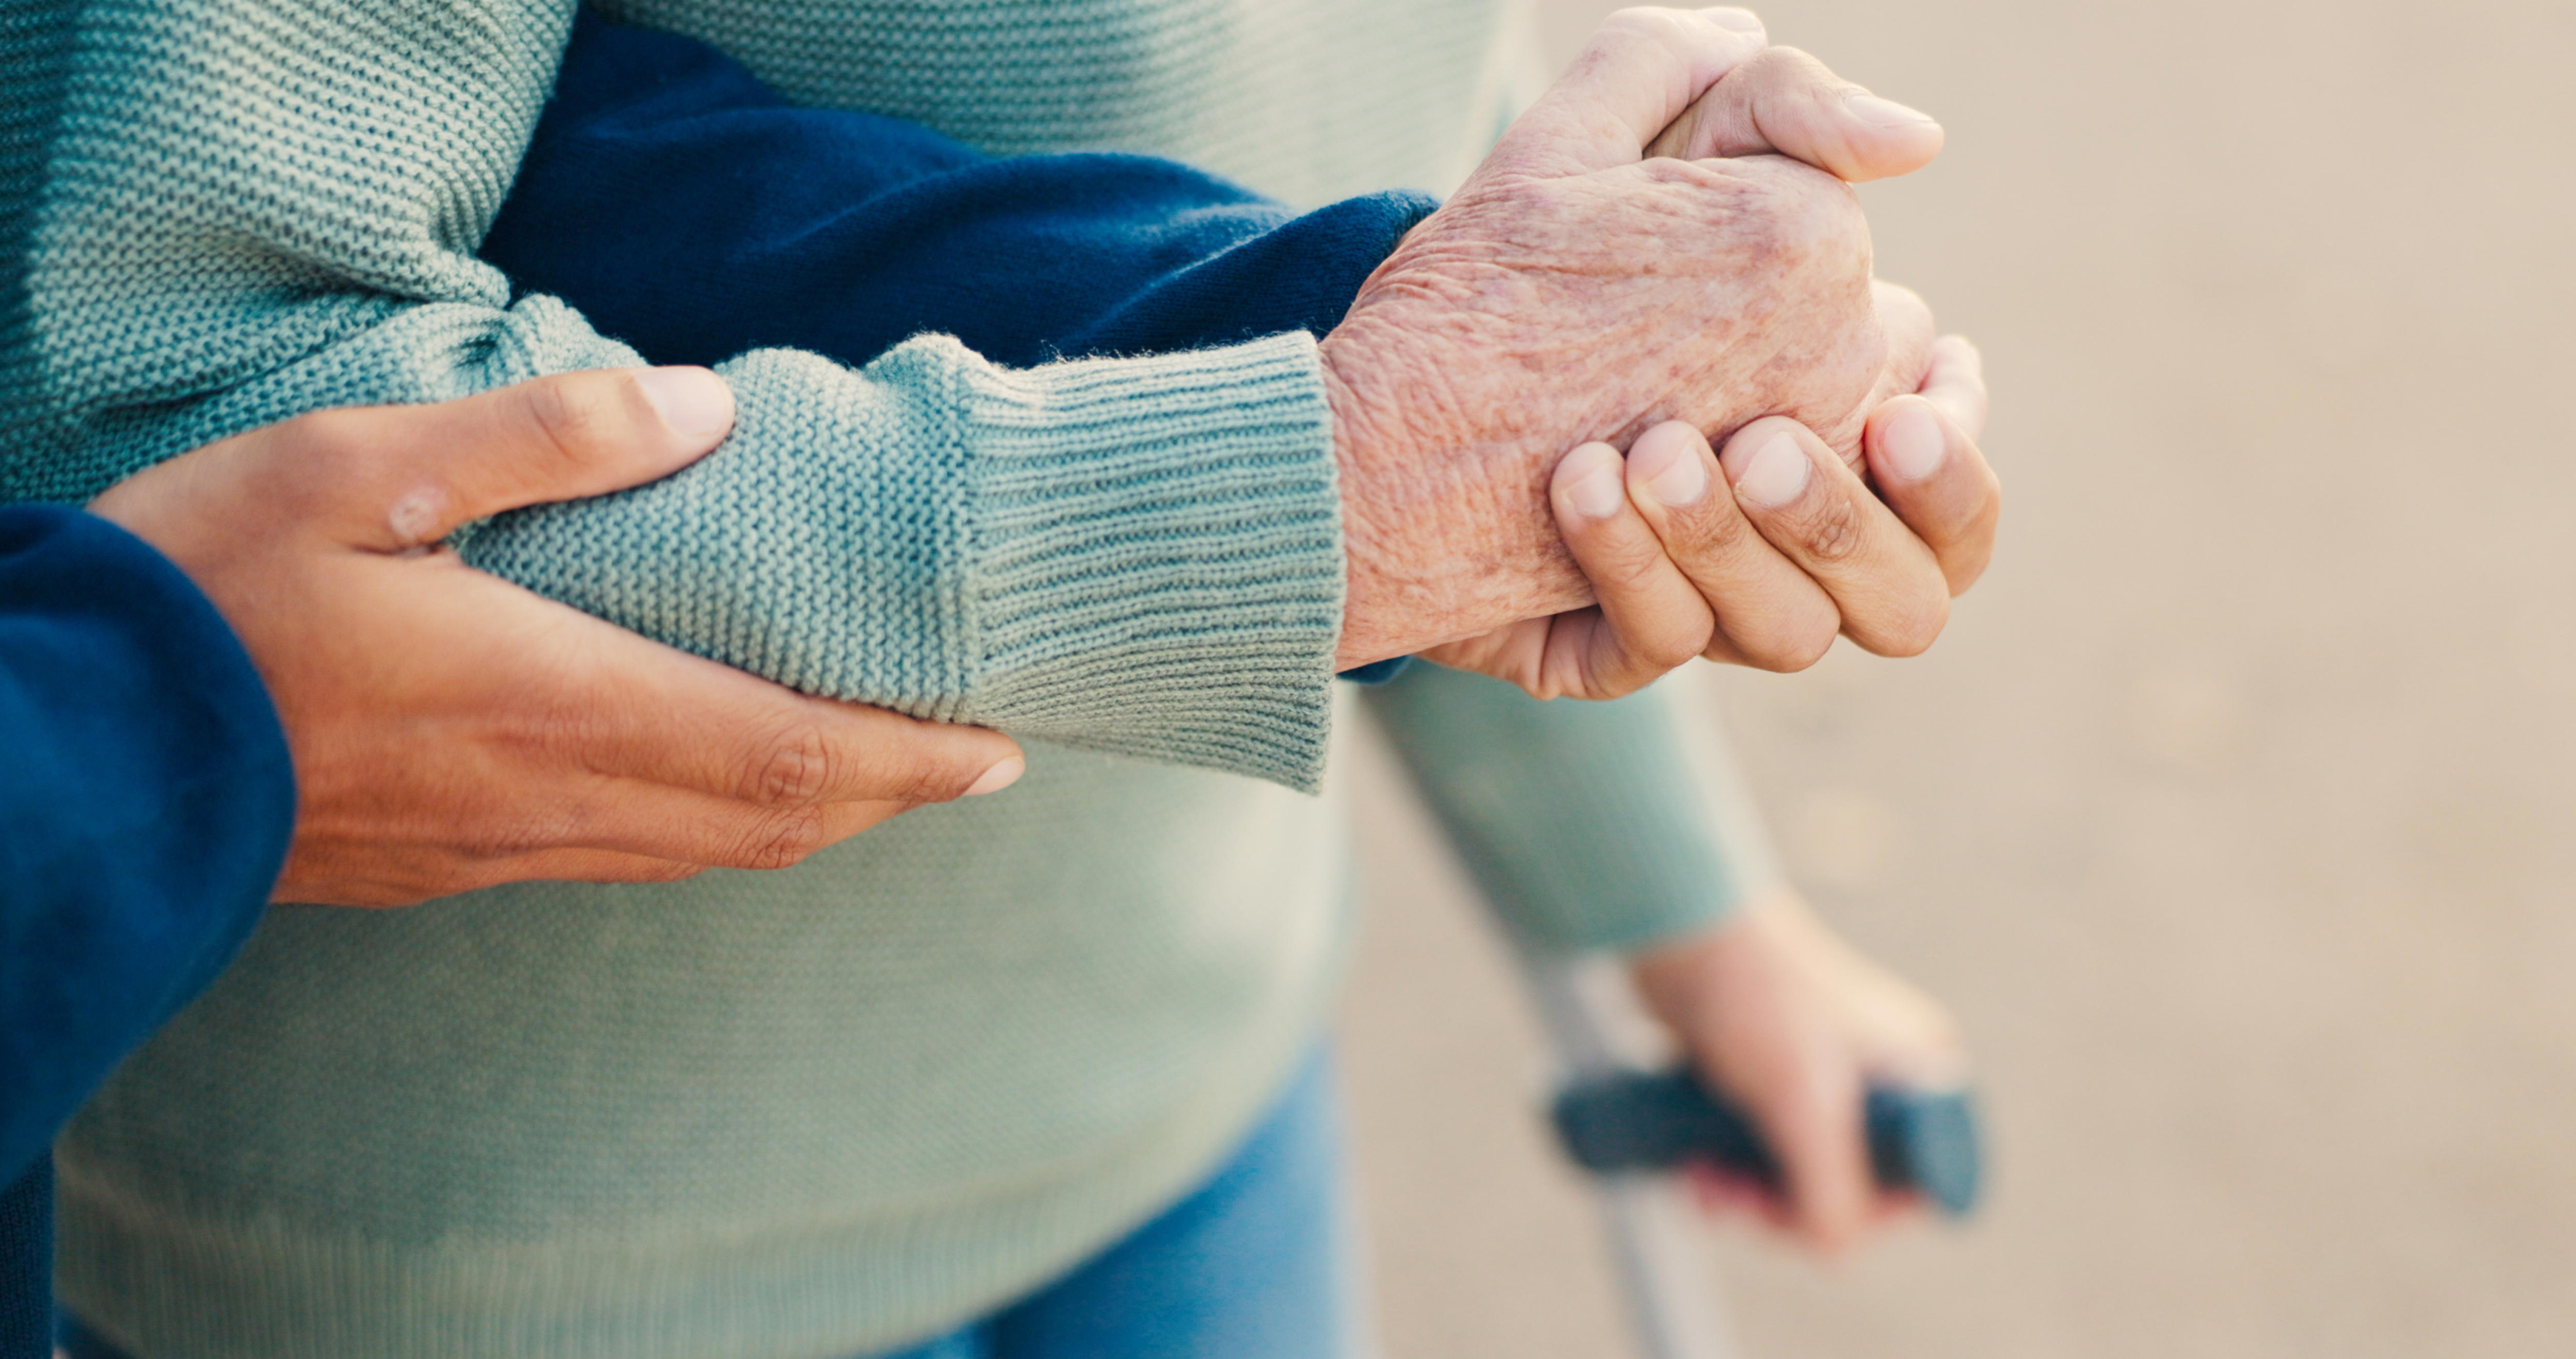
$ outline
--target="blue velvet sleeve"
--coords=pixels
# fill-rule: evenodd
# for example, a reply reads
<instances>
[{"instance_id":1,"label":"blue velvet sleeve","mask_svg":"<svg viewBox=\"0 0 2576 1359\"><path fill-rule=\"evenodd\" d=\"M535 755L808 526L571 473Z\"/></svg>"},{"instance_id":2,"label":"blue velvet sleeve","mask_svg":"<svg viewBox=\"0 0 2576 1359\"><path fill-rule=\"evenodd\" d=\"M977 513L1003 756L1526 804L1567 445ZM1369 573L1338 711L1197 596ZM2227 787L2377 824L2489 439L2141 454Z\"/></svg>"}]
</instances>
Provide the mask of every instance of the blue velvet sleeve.
<instances>
[{"instance_id":1,"label":"blue velvet sleeve","mask_svg":"<svg viewBox=\"0 0 2576 1359\"><path fill-rule=\"evenodd\" d=\"M50 1219L50 1143L58 1127L119 1060L211 980L251 931L285 857L296 799L285 740L260 678L223 619L174 565L118 527L70 509L25 506L0 509L0 772L0 1184L0 1355L49 1354L46 1244Z\"/></svg>"}]
</instances>

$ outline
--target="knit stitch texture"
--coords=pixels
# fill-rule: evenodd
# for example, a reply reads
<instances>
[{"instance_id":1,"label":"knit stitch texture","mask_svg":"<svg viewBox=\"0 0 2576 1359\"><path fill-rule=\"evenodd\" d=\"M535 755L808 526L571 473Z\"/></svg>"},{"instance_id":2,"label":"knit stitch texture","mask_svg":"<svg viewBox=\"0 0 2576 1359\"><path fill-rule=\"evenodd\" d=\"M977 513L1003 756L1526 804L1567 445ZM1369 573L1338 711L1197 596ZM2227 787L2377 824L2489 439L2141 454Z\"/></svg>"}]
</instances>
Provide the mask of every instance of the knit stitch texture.
<instances>
[{"instance_id":1,"label":"knit stitch texture","mask_svg":"<svg viewBox=\"0 0 2576 1359\"><path fill-rule=\"evenodd\" d=\"M664 641L816 692L1111 751L1261 775L1311 790L1321 771L1342 578L1329 422L1309 337L1288 336L1204 354L1111 358L1007 374L932 338L857 371L806 356L751 354L724 366L742 415L723 453L652 487L498 520L466 543L474 563ZM219 437L321 406L442 399L552 371L634 364L639 357L544 297L512 303L506 278L471 253L500 206L545 96L572 14L564 0L437 4L53 0L14 9L0 59L0 103L11 109L0 248L9 263L0 350L0 500L81 501L138 468ZM1169 512L1206 493L1259 511L1213 518ZM1082 608L1057 615L1067 578L1081 579ZM1037 543L1018 537L1033 521L1066 526Z\"/></svg>"},{"instance_id":2,"label":"knit stitch texture","mask_svg":"<svg viewBox=\"0 0 2576 1359\"><path fill-rule=\"evenodd\" d=\"M1329 476L1306 337L1338 311L1280 306L1301 218L1174 167L1001 163L744 98L664 109L634 174L612 180L604 150L531 160L516 268L548 237L581 242L533 292L477 259L400 246L488 212L432 175L525 101L473 72L546 70L553 8L283 8L69 4L85 103L43 143L42 282L185 299L168 278L249 280L199 308L93 307L35 345L48 425L18 475L74 480L306 402L445 393L572 361L673 357L733 326L766 326L774 349L728 358L745 425L718 457L650 491L500 520L467 543L472 558L626 622L797 681L1057 733L1007 794L911 814L781 874L723 873L650 889L528 883L390 914L279 907L226 978L124 1068L63 1143L63 1280L71 1304L139 1359L706 1359L837 1359L947 1328L1060 1272L1183 1193L1240 1138L1323 1022L1348 935L1337 805L1202 765L1304 782L1321 759L1321 695L1340 578ZM1383 6L1290 33L1262 6L1061 6L1031 1L936 7L850 2L674 12L743 52L788 52L880 28L849 89L799 91L843 110L893 107L986 65L1027 140L955 125L1004 150L1073 149L1132 134L1149 153L1275 116L1291 153L1265 170L1250 132L1204 143L1253 179L1353 191L1295 127L1339 128L1356 173L1429 183L1486 132L1487 43L1443 0ZM1654 695L1566 716L1475 679L1425 671L1374 696L1488 885L1532 930L1565 943L1628 942L1706 922L1738 893L1695 787L1651 755L1672 736ZM1092 202L1083 250L968 253L883 251L924 201L997 205L1052 182L1051 232ZM133 402L76 355L114 355L126 329L208 317L201 369L241 375L199 395ZM789 272L851 313L763 306L738 265L822 240L868 245ZM699 210L745 175L834 185L784 218L725 223ZM1402 217L1306 236L1308 276L1353 288ZM1190 61L1313 82L1267 108L1232 109L1256 85L1191 84ZM142 211L61 232L96 178L128 184ZM998 354L1092 356L1006 370L946 339L894 340L928 316ZM360 230L328 198L344 182L413 196ZM1504 846L1541 818L1565 822L1545 875ZM679 99L704 69L636 65L626 89ZM327 115L364 131L325 145L250 130ZM193 45L115 45L193 15ZM1179 63L1104 58L1158 44L1196 43ZM94 171L68 153L77 133L116 141ZM237 105L155 114L186 90ZM319 349L262 338L340 326ZM147 153L166 187L119 159ZM1596 886L1635 882L1591 913ZM615 344L584 320L616 312Z\"/></svg>"}]
</instances>

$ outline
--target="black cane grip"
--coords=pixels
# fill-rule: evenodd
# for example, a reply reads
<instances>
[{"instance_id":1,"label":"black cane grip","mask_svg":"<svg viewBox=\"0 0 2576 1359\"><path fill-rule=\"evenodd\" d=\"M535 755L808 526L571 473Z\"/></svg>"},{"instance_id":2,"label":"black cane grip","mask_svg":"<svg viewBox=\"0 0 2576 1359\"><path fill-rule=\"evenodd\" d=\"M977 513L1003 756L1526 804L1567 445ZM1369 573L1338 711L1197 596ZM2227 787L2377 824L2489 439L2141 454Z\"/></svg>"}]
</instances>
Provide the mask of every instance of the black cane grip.
<instances>
[{"instance_id":1,"label":"black cane grip","mask_svg":"<svg viewBox=\"0 0 2576 1359\"><path fill-rule=\"evenodd\" d=\"M1594 1173L1671 1170L1690 1160L1706 1161L1777 1184L1778 1167L1747 1115L1715 1095L1687 1068L1660 1072L1626 1072L1579 1081L1559 1094L1552 1115L1570 1159ZM1965 1090L1925 1091L1882 1085L1867 1090L1864 1113L1868 1146L1877 1183L1888 1189L1917 1188L1950 1216L1964 1215L1974 1207L1980 1190L1981 1158L1973 1099Z\"/></svg>"}]
</instances>

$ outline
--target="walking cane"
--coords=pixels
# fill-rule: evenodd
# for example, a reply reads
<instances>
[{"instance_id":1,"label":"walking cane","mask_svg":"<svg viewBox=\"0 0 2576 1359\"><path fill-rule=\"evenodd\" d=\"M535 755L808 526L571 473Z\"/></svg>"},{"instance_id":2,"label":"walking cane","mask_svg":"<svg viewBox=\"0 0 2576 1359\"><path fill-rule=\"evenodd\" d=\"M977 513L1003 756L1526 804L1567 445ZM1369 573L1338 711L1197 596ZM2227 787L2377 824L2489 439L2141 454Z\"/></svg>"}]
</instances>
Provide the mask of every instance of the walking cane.
<instances>
[{"instance_id":1,"label":"walking cane","mask_svg":"<svg viewBox=\"0 0 2576 1359\"><path fill-rule=\"evenodd\" d=\"M1571 1159L1592 1173L1628 1312L1644 1359L1739 1359L1713 1272L1705 1260L1694 1223L1670 1171L1695 1158L1776 1183L1777 1166L1747 1118L1708 1090L1686 1067L1655 1072L1638 1065L1623 1052L1609 1003L1585 981L1578 958L1524 948L1521 957L1564 1078L1552 1112L1560 1142ZM1955 1218L1973 1208L1979 1190L1981 1159L1972 1100L1965 1091L1925 1092L1882 1086L1870 1089L1864 1114L1874 1175L1884 1188L1918 1188L1944 1213Z\"/></svg>"}]
</instances>

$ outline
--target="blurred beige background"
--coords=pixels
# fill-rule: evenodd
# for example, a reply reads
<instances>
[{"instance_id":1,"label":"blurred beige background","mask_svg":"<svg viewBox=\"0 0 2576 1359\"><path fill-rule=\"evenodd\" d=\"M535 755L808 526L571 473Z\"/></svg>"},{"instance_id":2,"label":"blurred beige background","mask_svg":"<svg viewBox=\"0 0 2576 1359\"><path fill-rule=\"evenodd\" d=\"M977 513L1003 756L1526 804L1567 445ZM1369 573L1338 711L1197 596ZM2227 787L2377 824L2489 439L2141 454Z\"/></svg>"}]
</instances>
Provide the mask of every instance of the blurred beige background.
<instances>
[{"instance_id":1,"label":"blurred beige background","mask_svg":"<svg viewBox=\"0 0 2576 1359\"><path fill-rule=\"evenodd\" d=\"M1965 1233L1919 1233L1833 1275L1734 1240L1720 1262L1747 1359L2576 1355L2576 854L2576 449L2571 449L2576 7L2557 0L2415 5L2284 0L2118 5L2041 0L1773 0L1771 34L1946 122L1951 149L1929 172L1865 191L1885 275L1913 285L1986 348L1997 404L1987 443L2009 489L2003 556L1931 657L1894 664L1843 651L1806 676L1725 675L1716 694L1795 872L1843 930L1951 1000L1978 1043L1997 1157L1992 1210ZM1346 1038L1387 1344L1393 1359L1619 1355L1624 1344L1588 1205L1547 1158L1531 1113L1545 1070L1532 1030L1455 873L1388 780L1363 770L1370 921ZM1605 7L1557 0L1550 23L1563 52Z\"/></svg>"}]
</instances>

